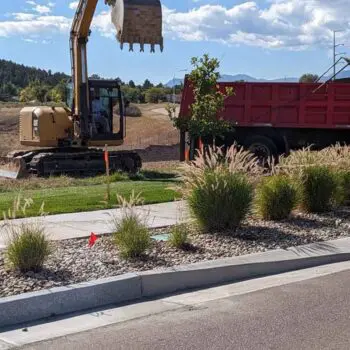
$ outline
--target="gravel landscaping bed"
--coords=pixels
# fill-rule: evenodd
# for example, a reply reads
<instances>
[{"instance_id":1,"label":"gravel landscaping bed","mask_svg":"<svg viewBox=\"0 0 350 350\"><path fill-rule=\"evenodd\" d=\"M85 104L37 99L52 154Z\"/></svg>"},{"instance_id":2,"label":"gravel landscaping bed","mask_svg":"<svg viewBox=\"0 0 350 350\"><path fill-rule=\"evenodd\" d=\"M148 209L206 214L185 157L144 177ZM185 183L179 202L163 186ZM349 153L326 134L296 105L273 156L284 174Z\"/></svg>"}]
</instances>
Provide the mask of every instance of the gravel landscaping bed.
<instances>
[{"instance_id":1,"label":"gravel landscaping bed","mask_svg":"<svg viewBox=\"0 0 350 350\"><path fill-rule=\"evenodd\" d=\"M284 249L289 247L350 236L350 208L345 208L323 215L295 213L291 219L281 222L268 222L257 220L252 218L245 221L244 225L232 236L220 234L212 234L191 232L190 237L192 245L186 252L172 248L165 242L155 242L149 252L141 261L126 261L119 258L118 250L114 245L112 237L106 236L99 239L94 247L90 249L87 243L88 239L77 239L58 242L53 242L53 253L45 265L44 270L39 273L28 273L23 275L18 272L9 270L5 265L4 252L0 250L0 298L17 294L118 275L130 272L150 270L197 262L260 252L273 249ZM167 233L169 229L156 230L152 233Z\"/></svg>"}]
</instances>

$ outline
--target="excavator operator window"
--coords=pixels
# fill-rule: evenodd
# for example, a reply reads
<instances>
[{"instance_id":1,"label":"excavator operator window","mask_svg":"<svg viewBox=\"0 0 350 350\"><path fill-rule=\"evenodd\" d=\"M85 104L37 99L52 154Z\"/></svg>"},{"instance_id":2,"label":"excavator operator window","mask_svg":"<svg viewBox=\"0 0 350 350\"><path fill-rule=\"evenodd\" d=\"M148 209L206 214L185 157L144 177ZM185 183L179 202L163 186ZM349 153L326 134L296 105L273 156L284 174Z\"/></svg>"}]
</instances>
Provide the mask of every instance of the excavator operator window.
<instances>
[{"instance_id":1,"label":"excavator operator window","mask_svg":"<svg viewBox=\"0 0 350 350\"><path fill-rule=\"evenodd\" d=\"M91 108L94 124L95 134L109 134L113 133L113 112L114 102L118 100L118 89L95 88L89 92L91 92Z\"/></svg>"},{"instance_id":2,"label":"excavator operator window","mask_svg":"<svg viewBox=\"0 0 350 350\"><path fill-rule=\"evenodd\" d=\"M73 89L73 84L72 82L68 82L66 86L66 103L68 107L72 110L73 108L73 102L74 98Z\"/></svg>"}]
</instances>

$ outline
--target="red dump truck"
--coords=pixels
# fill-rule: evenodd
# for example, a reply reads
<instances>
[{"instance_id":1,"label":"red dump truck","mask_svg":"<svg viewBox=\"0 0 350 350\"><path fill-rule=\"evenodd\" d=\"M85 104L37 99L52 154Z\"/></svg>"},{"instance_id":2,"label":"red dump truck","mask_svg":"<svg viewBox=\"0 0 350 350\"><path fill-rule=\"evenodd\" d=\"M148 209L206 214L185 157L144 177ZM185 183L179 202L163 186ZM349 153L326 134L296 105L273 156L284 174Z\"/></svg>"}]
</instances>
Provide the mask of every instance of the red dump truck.
<instances>
[{"instance_id":1,"label":"red dump truck","mask_svg":"<svg viewBox=\"0 0 350 350\"><path fill-rule=\"evenodd\" d=\"M219 113L218 117L230 122L234 125L234 130L223 137L222 144L229 146L235 142L249 149L260 157L268 157L286 153L290 150L312 145L316 148L322 148L338 142L348 144L350 143L350 82L337 81L324 84L290 83L219 83L220 90L225 91L225 87L233 87L234 94L226 99L224 110ZM190 108L193 98L191 86L186 78L180 109L180 118L190 118ZM189 150L192 158L194 154L194 149L198 146L197 139L189 143L185 132L181 132L181 160L185 160L185 155Z\"/></svg>"}]
</instances>

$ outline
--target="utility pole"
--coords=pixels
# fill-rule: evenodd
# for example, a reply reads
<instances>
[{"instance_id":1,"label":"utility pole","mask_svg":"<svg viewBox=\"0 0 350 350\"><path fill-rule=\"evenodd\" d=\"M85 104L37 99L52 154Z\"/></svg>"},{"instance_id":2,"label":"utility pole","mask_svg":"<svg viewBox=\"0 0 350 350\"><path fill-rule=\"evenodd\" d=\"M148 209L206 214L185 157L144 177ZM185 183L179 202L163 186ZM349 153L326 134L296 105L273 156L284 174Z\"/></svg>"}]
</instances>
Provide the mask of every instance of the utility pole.
<instances>
[{"instance_id":1,"label":"utility pole","mask_svg":"<svg viewBox=\"0 0 350 350\"><path fill-rule=\"evenodd\" d=\"M177 103L176 102L176 88L175 79L175 75L174 73L173 84L173 104Z\"/></svg>"},{"instance_id":2,"label":"utility pole","mask_svg":"<svg viewBox=\"0 0 350 350\"><path fill-rule=\"evenodd\" d=\"M173 83L173 102L175 105L176 101L176 85L175 81L176 77L175 76L177 72L186 72L189 70L185 69L180 69L182 70L176 70L178 71L174 72Z\"/></svg>"},{"instance_id":3,"label":"utility pole","mask_svg":"<svg viewBox=\"0 0 350 350\"><path fill-rule=\"evenodd\" d=\"M336 67L336 59L339 54L336 53L336 51L337 47L342 46L344 46L344 44L336 44L336 33L341 32L341 30L334 30L333 33L333 65L334 65L333 69L334 73L333 76L333 80L337 79L336 78L336 72L337 74Z\"/></svg>"}]
</instances>

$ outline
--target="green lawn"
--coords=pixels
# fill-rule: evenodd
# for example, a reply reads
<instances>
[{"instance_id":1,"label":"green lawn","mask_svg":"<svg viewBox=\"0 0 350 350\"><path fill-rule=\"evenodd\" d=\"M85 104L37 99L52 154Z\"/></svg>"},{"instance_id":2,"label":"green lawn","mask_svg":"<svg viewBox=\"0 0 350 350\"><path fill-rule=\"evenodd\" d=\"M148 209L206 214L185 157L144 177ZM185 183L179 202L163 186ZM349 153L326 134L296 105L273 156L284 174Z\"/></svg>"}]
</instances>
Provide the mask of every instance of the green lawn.
<instances>
[{"instance_id":1,"label":"green lawn","mask_svg":"<svg viewBox=\"0 0 350 350\"><path fill-rule=\"evenodd\" d=\"M109 208L113 208L116 204L116 195L118 194L128 198L133 191L137 194L140 192L145 204L159 203L171 201L175 200L176 194L170 187L174 187L175 183L171 179L157 180L148 181L124 181L116 182L111 184L111 193L112 197L109 204L105 203L106 184L99 184L87 186L72 186L52 188L36 189L22 189L20 193L22 198L33 198L34 204L26 213L27 216L36 216L43 201L45 205L45 212L51 215L56 214L96 210ZM13 188L13 189L0 193L0 213L8 210L13 204L14 199L18 196L19 192Z\"/></svg>"}]
</instances>

